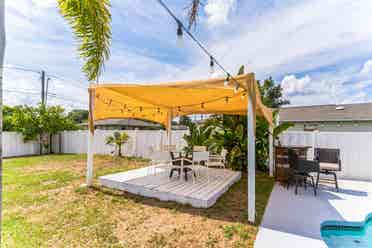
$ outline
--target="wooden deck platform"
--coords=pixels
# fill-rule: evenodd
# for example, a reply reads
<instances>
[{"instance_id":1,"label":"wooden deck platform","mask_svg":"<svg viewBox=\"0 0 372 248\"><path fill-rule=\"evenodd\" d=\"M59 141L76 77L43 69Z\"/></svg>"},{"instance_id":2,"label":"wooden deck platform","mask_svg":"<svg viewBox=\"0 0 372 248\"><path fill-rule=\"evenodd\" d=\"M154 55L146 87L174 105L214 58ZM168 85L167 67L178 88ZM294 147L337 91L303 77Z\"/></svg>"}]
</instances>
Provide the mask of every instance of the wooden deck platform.
<instances>
[{"instance_id":1,"label":"wooden deck platform","mask_svg":"<svg viewBox=\"0 0 372 248\"><path fill-rule=\"evenodd\" d=\"M156 198L163 201L173 201L184 204L188 204L198 208L208 208L215 204L218 198L229 189L229 187L239 180L242 173L225 169L209 169L209 182L206 176L202 176L193 183L191 179L187 181L178 179L176 175L171 179L169 179L167 170L160 171L154 175L148 175L148 167L138 169L125 172L107 175L99 177L99 180L102 185L107 187L121 190L146 197Z\"/></svg>"}]
</instances>

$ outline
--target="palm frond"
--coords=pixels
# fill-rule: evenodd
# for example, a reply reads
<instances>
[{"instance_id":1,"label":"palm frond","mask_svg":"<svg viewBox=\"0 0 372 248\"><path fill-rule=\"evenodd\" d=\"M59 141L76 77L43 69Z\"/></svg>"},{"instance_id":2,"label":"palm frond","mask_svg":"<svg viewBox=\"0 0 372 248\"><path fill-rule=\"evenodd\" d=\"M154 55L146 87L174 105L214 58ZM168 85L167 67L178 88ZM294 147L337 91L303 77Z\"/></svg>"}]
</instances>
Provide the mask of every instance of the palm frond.
<instances>
[{"instance_id":1,"label":"palm frond","mask_svg":"<svg viewBox=\"0 0 372 248\"><path fill-rule=\"evenodd\" d=\"M201 1L199 0L191 0L191 2L188 8L188 14L187 12L188 20L188 29L190 30L193 25L196 25L197 20L200 6L201 6Z\"/></svg>"},{"instance_id":2,"label":"palm frond","mask_svg":"<svg viewBox=\"0 0 372 248\"><path fill-rule=\"evenodd\" d=\"M109 0L58 0L58 4L61 14L69 23L79 44L78 50L81 58L84 60L83 71L86 75L89 81L97 81L103 70L105 61L109 59L110 55L111 31L111 23L110 4Z\"/></svg>"}]
</instances>

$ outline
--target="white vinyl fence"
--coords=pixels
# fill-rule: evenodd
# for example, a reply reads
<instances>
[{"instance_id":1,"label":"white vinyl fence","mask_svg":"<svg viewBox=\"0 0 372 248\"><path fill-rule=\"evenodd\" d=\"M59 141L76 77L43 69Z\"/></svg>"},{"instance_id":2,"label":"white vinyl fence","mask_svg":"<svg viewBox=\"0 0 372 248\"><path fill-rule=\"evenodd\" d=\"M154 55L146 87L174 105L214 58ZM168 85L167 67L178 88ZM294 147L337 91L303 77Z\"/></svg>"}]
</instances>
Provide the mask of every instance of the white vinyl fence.
<instances>
[{"instance_id":1,"label":"white vinyl fence","mask_svg":"<svg viewBox=\"0 0 372 248\"><path fill-rule=\"evenodd\" d=\"M128 156L138 156L148 158L152 150L158 150L163 145L167 144L167 133L162 130L126 130L121 132L125 132L130 136L129 140L122 148L122 154ZM62 153L87 153L87 140L88 130L81 130L79 131L66 131L61 133L59 137L56 136L53 140L53 150ZM95 133L94 143L95 154L110 154L115 150L114 146L106 145L106 138L114 133L116 130L96 130ZM188 131L172 131L172 144L176 145L177 149L181 150L186 144L182 136Z\"/></svg>"},{"instance_id":2,"label":"white vinyl fence","mask_svg":"<svg viewBox=\"0 0 372 248\"><path fill-rule=\"evenodd\" d=\"M342 170L339 174L339 178L365 180L372 180L372 132L320 132L288 131L280 135L280 142L282 146L307 146L325 148L336 148L340 149L341 162L342 166ZM313 156L313 149L310 149L308 156L311 160Z\"/></svg>"},{"instance_id":3,"label":"white vinyl fence","mask_svg":"<svg viewBox=\"0 0 372 248\"><path fill-rule=\"evenodd\" d=\"M23 156L39 154L40 149L39 147L39 143L35 141L26 142L26 144L23 140L23 138L22 134L15 132L3 132L2 141L2 147L3 157L10 157Z\"/></svg>"}]
</instances>

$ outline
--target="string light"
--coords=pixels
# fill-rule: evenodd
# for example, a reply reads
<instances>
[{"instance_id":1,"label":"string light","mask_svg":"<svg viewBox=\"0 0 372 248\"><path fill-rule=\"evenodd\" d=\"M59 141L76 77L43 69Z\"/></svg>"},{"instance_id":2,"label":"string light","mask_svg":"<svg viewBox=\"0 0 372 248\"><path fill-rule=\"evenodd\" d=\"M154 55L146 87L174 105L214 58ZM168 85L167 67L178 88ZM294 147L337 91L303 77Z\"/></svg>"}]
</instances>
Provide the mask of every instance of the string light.
<instances>
[{"instance_id":1,"label":"string light","mask_svg":"<svg viewBox=\"0 0 372 248\"><path fill-rule=\"evenodd\" d=\"M211 55L210 58L210 74L213 74L215 72L214 65L214 59Z\"/></svg>"},{"instance_id":2,"label":"string light","mask_svg":"<svg viewBox=\"0 0 372 248\"><path fill-rule=\"evenodd\" d=\"M183 35L182 24L178 19L177 24L177 44L178 46L182 46L183 44Z\"/></svg>"},{"instance_id":3,"label":"string light","mask_svg":"<svg viewBox=\"0 0 372 248\"><path fill-rule=\"evenodd\" d=\"M181 108L182 107L178 106L178 112L181 112Z\"/></svg>"},{"instance_id":4,"label":"string light","mask_svg":"<svg viewBox=\"0 0 372 248\"><path fill-rule=\"evenodd\" d=\"M140 113L141 112L143 111L143 107L141 105L139 108Z\"/></svg>"},{"instance_id":5,"label":"string light","mask_svg":"<svg viewBox=\"0 0 372 248\"><path fill-rule=\"evenodd\" d=\"M225 97L225 103L228 104L229 98L230 97Z\"/></svg>"},{"instance_id":6,"label":"string light","mask_svg":"<svg viewBox=\"0 0 372 248\"><path fill-rule=\"evenodd\" d=\"M160 108L157 108L157 112L160 113Z\"/></svg>"},{"instance_id":7,"label":"string light","mask_svg":"<svg viewBox=\"0 0 372 248\"><path fill-rule=\"evenodd\" d=\"M204 109L204 103L201 103L201 108Z\"/></svg>"},{"instance_id":8,"label":"string light","mask_svg":"<svg viewBox=\"0 0 372 248\"><path fill-rule=\"evenodd\" d=\"M244 93L241 95L241 99L244 100L246 96L246 93Z\"/></svg>"},{"instance_id":9,"label":"string light","mask_svg":"<svg viewBox=\"0 0 372 248\"><path fill-rule=\"evenodd\" d=\"M224 86L227 87L229 85L230 75L231 74L228 74L224 82Z\"/></svg>"},{"instance_id":10,"label":"string light","mask_svg":"<svg viewBox=\"0 0 372 248\"><path fill-rule=\"evenodd\" d=\"M238 93L240 85L239 87L239 83L236 82L234 85L234 92L235 94Z\"/></svg>"}]
</instances>

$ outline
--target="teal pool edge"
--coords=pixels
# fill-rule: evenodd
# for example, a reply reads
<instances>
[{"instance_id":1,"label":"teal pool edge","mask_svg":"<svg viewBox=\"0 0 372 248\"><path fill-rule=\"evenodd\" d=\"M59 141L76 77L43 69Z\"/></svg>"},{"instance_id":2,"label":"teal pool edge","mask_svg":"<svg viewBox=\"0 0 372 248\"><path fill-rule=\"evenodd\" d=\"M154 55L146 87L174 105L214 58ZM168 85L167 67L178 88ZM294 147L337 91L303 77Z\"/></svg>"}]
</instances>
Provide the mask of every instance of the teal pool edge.
<instances>
[{"instance_id":1,"label":"teal pool edge","mask_svg":"<svg viewBox=\"0 0 372 248\"><path fill-rule=\"evenodd\" d=\"M360 230L364 228L367 222L372 221L372 212L365 217L364 221L357 222L339 221L332 221L334 220L329 221L325 221L321 223L321 227L320 229L321 233L326 230L341 230L339 229L346 230Z\"/></svg>"}]
</instances>

